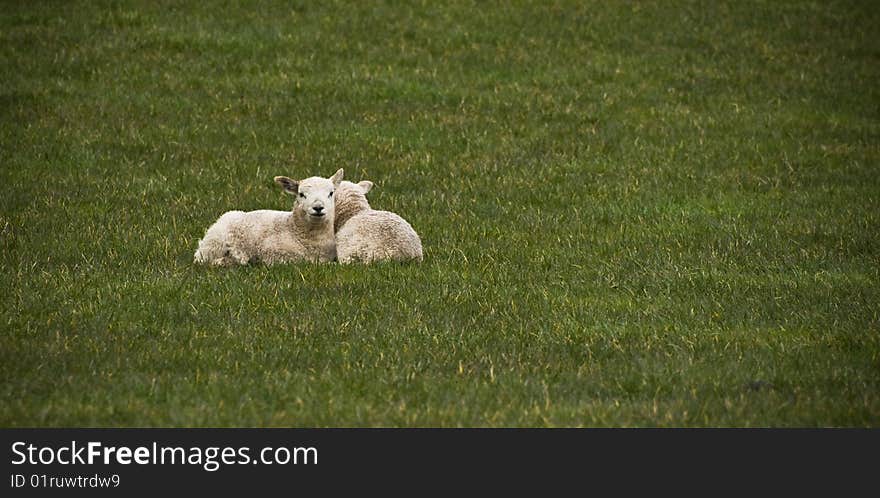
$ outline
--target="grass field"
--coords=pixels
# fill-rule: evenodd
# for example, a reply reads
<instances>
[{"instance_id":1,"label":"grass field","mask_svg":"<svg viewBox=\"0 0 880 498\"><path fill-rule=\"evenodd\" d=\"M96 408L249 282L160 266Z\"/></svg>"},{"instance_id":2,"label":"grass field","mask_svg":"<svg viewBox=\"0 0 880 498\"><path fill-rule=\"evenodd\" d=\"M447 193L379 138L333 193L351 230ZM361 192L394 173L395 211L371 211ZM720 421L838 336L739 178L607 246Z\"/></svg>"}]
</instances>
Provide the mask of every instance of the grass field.
<instances>
[{"instance_id":1,"label":"grass field","mask_svg":"<svg viewBox=\"0 0 880 498\"><path fill-rule=\"evenodd\" d=\"M464 2L3 2L0 6L0 292L0 426L880 426L880 10L875 2L702 1ZM209 269L191 264L197 241L221 212L231 209L289 209L291 202L272 181L273 175L328 176L342 166L349 180L373 179L372 206L401 213L422 235L425 263L352 266L310 264Z\"/></svg>"}]
</instances>

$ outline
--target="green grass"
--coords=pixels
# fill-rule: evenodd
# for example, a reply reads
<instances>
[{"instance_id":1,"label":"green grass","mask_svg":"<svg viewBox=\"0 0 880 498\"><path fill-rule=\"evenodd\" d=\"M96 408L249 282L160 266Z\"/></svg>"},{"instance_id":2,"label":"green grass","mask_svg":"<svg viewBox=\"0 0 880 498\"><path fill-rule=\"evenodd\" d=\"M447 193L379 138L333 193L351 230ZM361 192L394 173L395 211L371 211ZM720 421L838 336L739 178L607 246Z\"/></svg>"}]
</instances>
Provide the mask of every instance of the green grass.
<instances>
[{"instance_id":1,"label":"green grass","mask_svg":"<svg viewBox=\"0 0 880 498\"><path fill-rule=\"evenodd\" d=\"M4 2L0 8L0 379L0 426L880 426L880 10L874 2L681 1L559 2ZM290 207L272 176L328 176L340 166L351 180L373 179L372 205L401 214L421 233L425 263L352 266L310 264L213 269L192 266L197 240L222 211Z\"/></svg>"}]
</instances>

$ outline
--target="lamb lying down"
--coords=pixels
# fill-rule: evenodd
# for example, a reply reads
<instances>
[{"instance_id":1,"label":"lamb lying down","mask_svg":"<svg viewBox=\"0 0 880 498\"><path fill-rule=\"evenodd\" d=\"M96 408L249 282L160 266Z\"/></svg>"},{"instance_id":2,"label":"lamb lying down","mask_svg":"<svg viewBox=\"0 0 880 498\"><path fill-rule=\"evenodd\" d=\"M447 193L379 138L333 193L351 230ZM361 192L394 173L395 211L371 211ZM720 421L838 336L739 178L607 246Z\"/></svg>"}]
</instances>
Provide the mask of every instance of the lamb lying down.
<instances>
[{"instance_id":1,"label":"lamb lying down","mask_svg":"<svg viewBox=\"0 0 880 498\"><path fill-rule=\"evenodd\" d=\"M408 222L393 212L372 210L365 196L374 185L369 181L362 181L357 184L343 180L337 189L336 200L336 247L338 262L343 263L361 262L367 263L385 260L394 260L401 261L412 260L423 261L422 245L419 236Z\"/></svg>"},{"instance_id":2,"label":"lamb lying down","mask_svg":"<svg viewBox=\"0 0 880 498\"><path fill-rule=\"evenodd\" d=\"M334 193L343 178L343 169L339 169L331 178L311 177L298 182L282 175L274 178L288 194L296 196L292 211L258 210L249 212L231 211L224 213L205 233L194 256L195 263L223 266L259 262L267 264L300 261L330 262L336 258L334 235L334 218L335 210Z\"/></svg>"}]
</instances>

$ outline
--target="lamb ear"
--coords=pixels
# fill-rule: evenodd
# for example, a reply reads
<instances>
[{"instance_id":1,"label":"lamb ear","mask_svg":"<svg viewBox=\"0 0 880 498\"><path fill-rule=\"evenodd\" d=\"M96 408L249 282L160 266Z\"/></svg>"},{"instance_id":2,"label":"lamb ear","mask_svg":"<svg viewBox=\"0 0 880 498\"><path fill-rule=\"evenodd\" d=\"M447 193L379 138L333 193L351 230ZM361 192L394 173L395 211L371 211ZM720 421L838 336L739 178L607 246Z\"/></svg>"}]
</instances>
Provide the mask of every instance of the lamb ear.
<instances>
[{"instance_id":1,"label":"lamb ear","mask_svg":"<svg viewBox=\"0 0 880 498\"><path fill-rule=\"evenodd\" d=\"M371 190L374 185L374 183L368 180L365 180L358 183L358 186L362 189L364 194L366 194Z\"/></svg>"},{"instance_id":2,"label":"lamb ear","mask_svg":"<svg viewBox=\"0 0 880 498\"><path fill-rule=\"evenodd\" d=\"M339 168L336 172L330 179L334 186L334 187L338 187L338 186L341 182L343 179L344 172L343 168Z\"/></svg>"},{"instance_id":3,"label":"lamb ear","mask_svg":"<svg viewBox=\"0 0 880 498\"><path fill-rule=\"evenodd\" d=\"M274 181L280 185L281 185L284 191L292 195L297 194L299 182L291 179L285 176L274 176Z\"/></svg>"}]
</instances>

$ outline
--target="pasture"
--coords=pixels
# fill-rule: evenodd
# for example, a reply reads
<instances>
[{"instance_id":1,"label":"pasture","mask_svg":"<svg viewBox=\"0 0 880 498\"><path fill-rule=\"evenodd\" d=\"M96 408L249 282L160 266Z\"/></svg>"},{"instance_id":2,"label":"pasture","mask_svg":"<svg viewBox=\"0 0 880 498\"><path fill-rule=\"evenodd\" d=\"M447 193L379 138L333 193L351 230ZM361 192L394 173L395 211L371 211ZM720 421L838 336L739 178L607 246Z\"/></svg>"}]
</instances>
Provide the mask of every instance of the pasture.
<instances>
[{"instance_id":1,"label":"pasture","mask_svg":"<svg viewBox=\"0 0 880 498\"><path fill-rule=\"evenodd\" d=\"M511 427L878 426L880 419L880 11L874 2L703 1L401 2L156 2L134 1L1 2L0 21L0 426ZM347 180L372 180L371 205L400 214L420 233L425 263L372 265L302 264L215 269L193 266L193 252L205 229L226 209L289 209L292 201L272 182L273 176L328 176L341 166Z\"/></svg>"}]
</instances>

